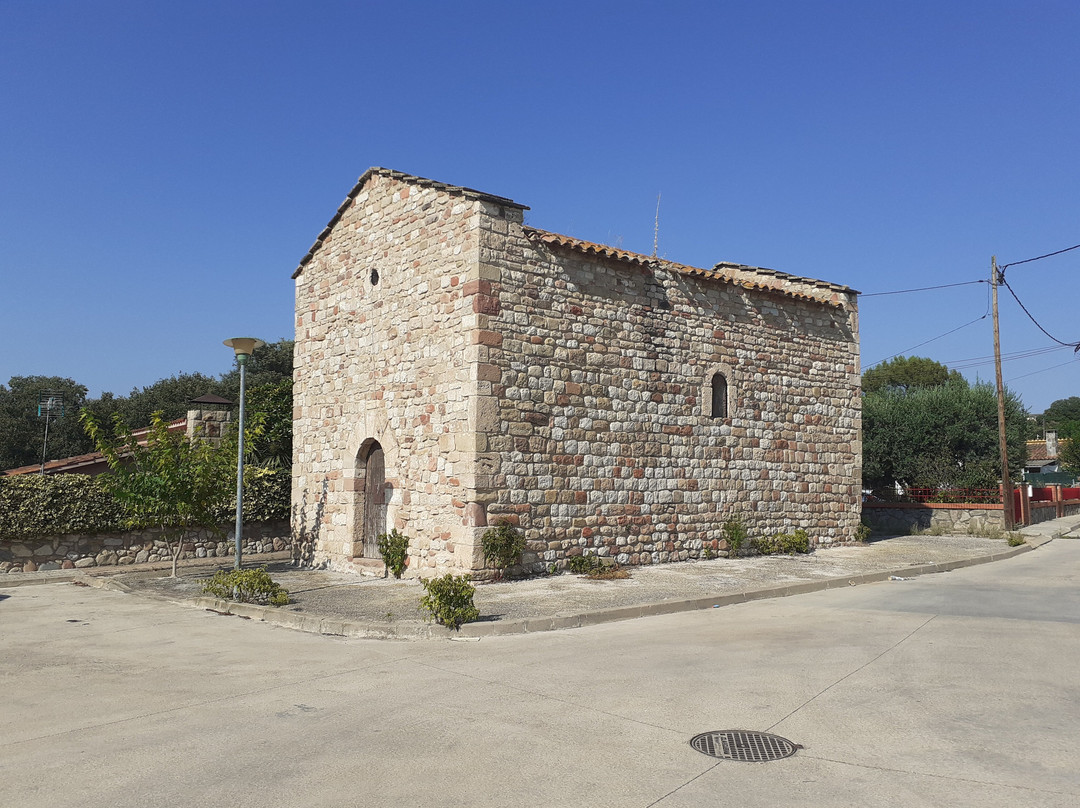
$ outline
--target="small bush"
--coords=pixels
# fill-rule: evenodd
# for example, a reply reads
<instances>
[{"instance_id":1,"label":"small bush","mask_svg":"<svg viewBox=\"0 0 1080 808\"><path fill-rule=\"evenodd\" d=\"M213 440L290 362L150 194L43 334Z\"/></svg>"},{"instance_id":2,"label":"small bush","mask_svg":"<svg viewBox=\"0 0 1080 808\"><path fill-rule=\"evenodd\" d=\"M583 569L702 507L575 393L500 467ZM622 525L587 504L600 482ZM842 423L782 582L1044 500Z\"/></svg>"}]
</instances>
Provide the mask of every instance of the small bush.
<instances>
[{"instance_id":1,"label":"small bush","mask_svg":"<svg viewBox=\"0 0 1080 808\"><path fill-rule=\"evenodd\" d=\"M968 524L968 534L974 537L993 539L1007 538L1007 535L1001 526L993 523L980 522Z\"/></svg>"},{"instance_id":2,"label":"small bush","mask_svg":"<svg viewBox=\"0 0 1080 808\"><path fill-rule=\"evenodd\" d=\"M862 543L868 541L871 536L872 531L869 525L864 523L860 523L855 532L855 541Z\"/></svg>"},{"instance_id":3,"label":"small bush","mask_svg":"<svg viewBox=\"0 0 1080 808\"><path fill-rule=\"evenodd\" d=\"M745 524L740 516L734 515L725 522L721 529L723 535L728 545L728 553L729 557L736 557L741 551L743 546L746 542L748 532Z\"/></svg>"},{"instance_id":4,"label":"small bush","mask_svg":"<svg viewBox=\"0 0 1080 808\"><path fill-rule=\"evenodd\" d=\"M489 564L498 569L504 569L513 565L525 549L525 538L510 522L503 521L486 531L481 538L481 546L485 564Z\"/></svg>"},{"instance_id":5,"label":"small bush","mask_svg":"<svg viewBox=\"0 0 1080 808\"><path fill-rule=\"evenodd\" d=\"M586 575L591 573L598 569L600 565L598 558L594 555L581 555L568 557L566 563L567 568L574 574L582 575Z\"/></svg>"},{"instance_id":6,"label":"small bush","mask_svg":"<svg viewBox=\"0 0 1080 808\"><path fill-rule=\"evenodd\" d=\"M272 579L263 566L257 569L243 570L219 571L208 581L203 584L202 591L215 597L240 602L276 606L283 606L289 604L289 593Z\"/></svg>"},{"instance_id":7,"label":"small bush","mask_svg":"<svg viewBox=\"0 0 1080 808\"><path fill-rule=\"evenodd\" d=\"M568 569L575 574L584 575L593 580L601 580L624 579L629 578L630 574L616 563L605 564L597 555L570 556L566 563Z\"/></svg>"},{"instance_id":8,"label":"small bush","mask_svg":"<svg viewBox=\"0 0 1080 808\"><path fill-rule=\"evenodd\" d=\"M808 535L805 530L799 529L790 534L776 534L770 537L764 537L754 540L751 544L754 549L762 555L782 554L804 554L810 552L810 543Z\"/></svg>"},{"instance_id":9,"label":"small bush","mask_svg":"<svg viewBox=\"0 0 1080 808\"><path fill-rule=\"evenodd\" d=\"M705 560L711 560L715 558L716 554L712 547L708 545L704 545L702 553L702 558Z\"/></svg>"},{"instance_id":10,"label":"small bush","mask_svg":"<svg viewBox=\"0 0 1080 808\"><path fill-rule=\"evenodd\" d=\"M1026 540L1022 534L1018 532L1011 532L1006 535L1008 546L1013 547L1019 546L1025 544Z\"/></svg>"},{"instance_id":11,"label":"small bush","mask_svg":"<svg viewBox=\"0 0 1080 808\"><path fill-rule=\"evenodd\" d=\"M479 619L479 612L472 601L476 590L466 576L454 576L448 573L443 578L425 579L421 581L426 593L421 599L420 604L421 608L426 609L435 621L452 629L457 629L461 624Z\"/></svg>"},{"instance_id":12,"label":"small bush","mask_svg":"<svg viewBox=\"0 0 1080 808\"><path fill-rule=\"evenodd\" d=\"M379 534L377 548L388 571L396 578L400 579L406 568L407 554L409 543L409 537L398 532L395 527L390 533Z\"/></svg>"}]
</instances>

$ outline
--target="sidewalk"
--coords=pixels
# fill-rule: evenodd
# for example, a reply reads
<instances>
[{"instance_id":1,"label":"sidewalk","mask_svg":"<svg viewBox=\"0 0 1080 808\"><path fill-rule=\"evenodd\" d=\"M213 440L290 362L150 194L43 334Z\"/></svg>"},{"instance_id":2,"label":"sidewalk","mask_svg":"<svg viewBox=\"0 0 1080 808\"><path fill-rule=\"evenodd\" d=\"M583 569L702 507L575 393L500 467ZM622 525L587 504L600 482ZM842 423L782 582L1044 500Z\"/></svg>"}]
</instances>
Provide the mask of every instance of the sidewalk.
<instances>
[{"instance_id":1,"label":"sidewalk","mask_svg":"<svg viewBox=\"0 0 1080 808\"><path fill-rule=\"evenodd\" d=\"M95 570L95 574L22 574L0 577L0 588L29 581L70 581L138 594L316 633L386 639L448 638L465 639L577 627L616 620L722 606L748 601L939 572L1005 559L1034 549L1055 538L1080 538L1080 515L1022 529L1028 544L1010 548L1006 541L960 536L897 536L868 543L821 550L806 556L746 557L629 568L630 579L596 581L567 573L519 581L478 584L474 601L482 617L454 632L426 621L418 605L424 591L419 581L360 577L351 573L297 569L279 556L248 559L252 565L265 563L277 582L290 591L291 604L278 608L232 603L202 596L201 583L228 563L187 563L173 580L159 569Z\"/></svg>"}]
</instances>

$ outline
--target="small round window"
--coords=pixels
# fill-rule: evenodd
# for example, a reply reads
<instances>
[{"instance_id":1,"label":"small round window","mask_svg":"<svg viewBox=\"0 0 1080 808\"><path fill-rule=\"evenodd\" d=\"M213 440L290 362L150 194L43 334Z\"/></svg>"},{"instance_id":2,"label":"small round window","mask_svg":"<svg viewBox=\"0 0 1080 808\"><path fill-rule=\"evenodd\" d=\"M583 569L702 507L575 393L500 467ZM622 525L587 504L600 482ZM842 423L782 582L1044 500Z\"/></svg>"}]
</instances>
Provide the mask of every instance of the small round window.
<instances>
[{"instance_id":1,"label":"small round window","mask_svg":"<svg viewBox=\"0 0 1080 808\"><path fill-rule=\"evenodd\" d=\"M377 269L372 268L370 275L370 281L372 286L378 285L380 277Z\"/></svg>"}]
</instances>

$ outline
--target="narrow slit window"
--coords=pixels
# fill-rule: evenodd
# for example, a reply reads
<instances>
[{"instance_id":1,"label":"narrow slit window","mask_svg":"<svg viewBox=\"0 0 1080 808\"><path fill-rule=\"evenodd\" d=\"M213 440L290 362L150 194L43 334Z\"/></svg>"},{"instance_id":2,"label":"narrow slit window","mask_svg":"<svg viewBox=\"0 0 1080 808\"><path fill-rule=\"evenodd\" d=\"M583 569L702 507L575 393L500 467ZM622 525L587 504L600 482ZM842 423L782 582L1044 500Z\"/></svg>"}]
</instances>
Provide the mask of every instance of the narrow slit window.
<instances>
[{"instance_id":1,"label":"narrow slit window","mask_svg":"<svg viewBox=\"0 0 1080 808\"><path fill-rule=\"evenodd\" d=\"M716 373L712 376L711 385L711 417L715 419L728 418L728 386L726 378L722 373Z\"/></svg>"}]
</instances>

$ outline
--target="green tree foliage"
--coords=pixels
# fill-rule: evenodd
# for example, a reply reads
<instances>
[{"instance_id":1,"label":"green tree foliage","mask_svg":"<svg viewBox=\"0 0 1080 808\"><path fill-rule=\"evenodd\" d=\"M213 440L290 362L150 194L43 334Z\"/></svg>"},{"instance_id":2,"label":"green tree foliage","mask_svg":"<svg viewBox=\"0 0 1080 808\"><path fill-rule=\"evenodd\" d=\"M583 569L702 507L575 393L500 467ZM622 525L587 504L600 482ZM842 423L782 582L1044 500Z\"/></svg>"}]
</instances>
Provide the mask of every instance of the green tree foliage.
<instances>
[{"instance_id":1,"label":"green tree foliage","mask_svg":"<svg viewBox=\"0 0 1080 808\"><path fill-rule=\"evenodd\" d=\"M50 419L46 460L50 460L77 455L93 451L93 443L83 432L78 422L78 413L86 400L87 388L69 378L49 376L11 377L7 386L0 384L0 470L40 463L45 433L45 418L38 418L37 411L40 395L45 392L58 392L63 394L65 415L58 419Z\"/></svg>"},{"instance_id":2,"label":"green tree foliage","mask_svg":"<svg viewBox=\"0 0 1080 808\"><path fill-rule=\"evenodd\" d=\"M198 373L179 373L121 396L106 391L100 398L87 399L87 388L72 379L45 376L13 377L7 386L0 385L0 470L40 462L44 432L44 420L36 418L38 395L44 390L64 392L67 417L50 423L47 459L58 459L94 451L94 444L78 423L78 412L86 407L100 424L110 424L117 413L133 430L149 425L153 412L160 412L167 422L184 417L193 399L211 393L236 402L239 397L239 371L235 367L219 377ZM291 391L293 344L292 340L281 340L256 350L249 362L247 372L248 410L254 418L259 411L267 413L257 452L259 465L287 467L291 464L291 444L292 416Z\"/></svg>"},{"instance_id":3,"label":"green tree foliage","mask_svg":"<svg viewBox=\"0 0 1080 808\"><path fill-rule=\"evenodd\" d=\"M291 381L293 377L293 340L283 339L256 349L249 359L245 373L246 385L248 392L259 386L276 385L286 379ZM240 379L238 366L221 376L221 389L218 394L236 402L239 398Z\"/></svg>"},{"instance_id":4,"label":"green tree foliage","mask_svg":"<svg viewBox=\"0 0 1080 808\"><path fill-rule=\"evenodd\" d=\"M896 481L905 487L994 488L999 484L1000 470L996 391L990 384L970 385L961 378L937 387L917 388L907 391L892 387L865 395L863 402L863 486L887 493ZM1015 479L1022 470L1026 456L1025 432L1026 414L1019 400L1013 393L1006 391L1006 428L1010 473Z\"/></svg>"},{"instance_id":5,"label":"green tree foliage","mask_svg":"<svg viewBox=\"0 0 1080 808\"><path fill-rule=\"evenodd\" d=\"M220 380L200 373L181 373L174 376L162 379L141 389L133 389L126 398L115 399L115 411L128 424L137 429L149 424L154 413L159 412L164 420L169 421L184 417L191 407L190 400L208 394L223 395L224 387Z\"/></svg>"},{"instance_id":6,"label":"green tree foliage","mask_svg":"<svg viewBox=\"0 0 1080 808\"><path fill-rule=\"evenodd\" d=\"M246 398L247 411L251 413L252 431L245 438L245 446L250 450L249 461L265 468L289 469L292 463L292 416L293 412L292 377L282 379L275 383L260 385L250 388Z\"/></svg>"},{"instance_id":7,"label":"green tree foliage","mask_svg":"<svg viewBox=\"0 0 1080 808\"><path fill-rule=\"evenodd\" d=\"M1058 456L1059 462L1064 470L1073 474L1080 475L1080 420L1065 422L1059 429L1058 444Z\"/></svg>"},{"instance_id":8,"label":"green tree foliage","mask_svg":"<svg viewBox=\"0 0 1080 808\"><path fill-rule=\"evenodd\" d=\"M168 423L159 412L152 414L145 444L138 443L120 417L114 415L114 435L110 436L91 412L85 410L80 419L98 449L105 457L113 474L103 476L102 482L125 507L134 526L153 526L163 529L172 557L172 576L176 577L176 566L185 539L192 531L203 529L220 535L219 516L221 507L235 490L236 468L236 446L224 440L218 444L199 439L189 440L185 434L168 431Z\"/></svg>"},{"instance_id":9,"label":"green tree foliage","mask_svg":"<svg viewBox=\"0 0 1080 808\"><path fill-rule=\"evenodd\" d=\"M1043 414L1041 419L1047 429L1056 430L1060 433L1071 423L1080 424L1080 397L1075 396L1054 401Z\"/></svg>"},{"instance_id":10,"label":"green tree foliage","mask_svg":"<svg viewBox=\"0 0 1080 808\"><path fill-rule=\"evenodd\" d=\"M962 380L962 375L957 371L949 370L947 366L925 357L900 357L875 365L864 372L862 378L862 387L864 394L892 388L904 391L939 386L949 382Z\"/></svg>"}]
</instances>

